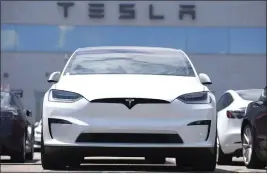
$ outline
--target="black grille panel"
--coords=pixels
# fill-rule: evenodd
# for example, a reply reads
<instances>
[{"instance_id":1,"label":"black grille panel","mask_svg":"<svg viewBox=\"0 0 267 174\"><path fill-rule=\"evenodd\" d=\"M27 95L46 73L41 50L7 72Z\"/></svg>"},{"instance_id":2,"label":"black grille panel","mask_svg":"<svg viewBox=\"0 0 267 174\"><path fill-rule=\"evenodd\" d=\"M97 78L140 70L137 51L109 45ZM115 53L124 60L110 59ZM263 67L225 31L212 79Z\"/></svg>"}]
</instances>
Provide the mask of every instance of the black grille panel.
<instances>
[{"instance_id":1,"label":"black grille panel","mask_svg":"<svg viewBox=\"0 0 267 174\"><path fill-rule=\"evenodd\" d=\"M123 133L83 133L79 135L79 136L76 140L76 142L85 143L183 143L183 141L179 135L177 134L143 134Z\"/></svg>"},{"instance_id":2,"label":"black grille panel","mask_svg":"<svg viewBox=\"0 0 267 174\"><path fill-rule=\"evenodd\" d=\"M100 99L96 99L89 102L94 103L113 103L122 104L129 108L130 109L134 107L135 105L140 104L166 104L170 103L169 101L156 99L140 98L104 98Z\"/></svg>"}]
</instances>

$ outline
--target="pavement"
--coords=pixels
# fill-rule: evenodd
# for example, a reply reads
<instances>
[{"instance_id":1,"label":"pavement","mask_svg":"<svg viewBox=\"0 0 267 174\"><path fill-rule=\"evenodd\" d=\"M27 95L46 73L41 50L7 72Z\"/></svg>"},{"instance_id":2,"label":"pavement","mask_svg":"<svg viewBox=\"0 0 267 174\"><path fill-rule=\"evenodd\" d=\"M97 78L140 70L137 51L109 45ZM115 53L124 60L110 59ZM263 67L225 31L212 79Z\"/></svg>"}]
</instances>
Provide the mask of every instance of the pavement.
<instances>
[{"instance_id":1,"label":"pavement","mask_svg":"<svg viewBox=\"0 0 267 174\"><path fill-rule=\"evenodd\" d=\"M25 173L40 172L58 172L87 172L85 173L92 172L99 172L103 173L104 172L118 173L147 172L178 172L175 167L175 159L167 158L165 165L156 165L146 164L144 158L111 158L109 157L85 158L85 162L83 163L79 169L63 171L55 171L43 170L40 159L40 153L34 153L34 160L25 163L17 164L11 163L8 156L2 156L1 159L0 169L0 173L6 172L10 173L11 172L21 172ZM215 172L218 173L261 173L266 173L266 169L247 169L244 165L241 158L234 158L233 164L229 166L223 166L217 165ZM184 173L190 173L194 171L180 171Z\"/></svg>"}]
</instances>

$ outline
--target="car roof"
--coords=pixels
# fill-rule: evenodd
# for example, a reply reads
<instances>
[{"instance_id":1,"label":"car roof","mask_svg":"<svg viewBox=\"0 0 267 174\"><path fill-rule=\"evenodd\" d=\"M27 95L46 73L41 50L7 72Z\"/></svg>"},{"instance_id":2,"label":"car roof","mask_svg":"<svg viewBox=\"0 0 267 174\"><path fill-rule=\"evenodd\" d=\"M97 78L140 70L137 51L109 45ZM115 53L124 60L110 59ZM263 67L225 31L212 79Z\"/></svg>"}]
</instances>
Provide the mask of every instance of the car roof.
<instances>
[{"instance_id":1,"label":"car roof","mask_svg":"<svg viewBox=\"0 0 267 174\"><path fill-rule=\"evenodd\" d=\"M260 93L264 90L262 89L244 89L240 90L235 90L236 93L241 94L257 93Z\"/></svg>"},{"instance_id":2,"label":"car roof","mask_svg":"<svg viewBox=\"0 0 267 174\"><path fill-rule=\"evenodd\" d=\"M102 52L108 51L112 51L117 52L115 51L132 52L147 52L145 53L150 52L171 53L185 53L180 49L169 48L161 47L152 47L134 46L100 46L96 47L87 47L79 48L75 51L77 52L84 51L100 51L98 52L104 51Z\"/></svg>"},{"instance_id":3,"label":"car roof","mask_svg":"<svg viewBox=\"0 0 267 174\"><path fill-rule=\"evenodd\" d=\"M241 94L256 93L262 92L264 90L262 89L247 89L235 90L229 89L231 90L228 90L224 93L227 93L234 94L232 93Z\"/></svg>"},{"instance_id":4,"label":"car roof","mask_svg":"<svg viewBox=\"0 0 267 174\"><path fill-rule=\"evenodd\" d=\"M248 100L253 98L257 99L256 98L260 97L260 96L263 91L263 89L245 89L241 90L235 90L235 91L239 96L241 98L244 100Z\"/></svg>"}]
</instances>

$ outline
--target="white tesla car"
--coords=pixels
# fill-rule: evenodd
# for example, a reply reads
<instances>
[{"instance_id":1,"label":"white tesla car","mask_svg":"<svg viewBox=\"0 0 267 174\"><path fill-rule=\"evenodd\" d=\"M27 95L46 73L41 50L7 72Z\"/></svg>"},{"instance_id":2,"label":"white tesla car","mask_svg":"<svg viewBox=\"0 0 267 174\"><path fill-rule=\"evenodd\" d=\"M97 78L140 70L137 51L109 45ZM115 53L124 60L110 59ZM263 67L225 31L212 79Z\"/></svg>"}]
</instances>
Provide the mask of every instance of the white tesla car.
<instances>
[{"instance_id":1,"label":"white tesla car","mask_svg":"<svg viewBox=\"0 0 267 174\"><path fill-rule=\"evenodd\" d=\"M228 165L232 163L232 157L242 157L241 132L241 126L242 120L245 114L246 108L250 102L255 101L259 98L263 91L262 89L247 89L245 90L229 90L225 92L219 100L217 104L217 116L218 114L217 123L217 134L218 132L217 142L218 148L217 153L217 163L221 165Z\"/></svg>"},{"instance_id":2,"label":"white tesla car","mask_svg":"<svg viewBox=\"0 0 267 174\"><path fill-rule=\"evenodd\" d=\"M74 52L61 73L57 72L52 73L48 81L54 83L45 94L43 104L43 125L41 151L42 165L44 169L54 169L79 166L84 157L93 156L112 156L145 157L153 163L164 163L166 157L174 157L178 166L183 167L192 167L197 170L214 171L216 164L216 102L214 96L205 85L212 84L207 74L197 74L196 70L188 57L183 51L169 48L145 47L91 47L89 48L80 48Z\"/></svg>"}]
</instances>

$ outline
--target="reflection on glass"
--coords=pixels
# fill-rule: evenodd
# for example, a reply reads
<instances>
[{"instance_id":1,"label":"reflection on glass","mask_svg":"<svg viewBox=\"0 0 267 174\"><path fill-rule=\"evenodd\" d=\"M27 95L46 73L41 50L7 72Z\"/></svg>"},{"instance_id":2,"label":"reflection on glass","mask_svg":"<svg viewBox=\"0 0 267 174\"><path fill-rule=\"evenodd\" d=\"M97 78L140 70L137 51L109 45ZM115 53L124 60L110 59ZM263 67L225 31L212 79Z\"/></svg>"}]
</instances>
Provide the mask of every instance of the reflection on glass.
<instances>
[{"instance_id":1,"label":"reflection on glass","mask_svg":"<svg viewBox=\"0 0 267 174\"><path fill-rule=\"evenodd\" d=\"M1 24L1 49L5 51L33 51L56 52L71 52L78 48L97 46L116 46L120 45L131 46L146 46L169 47L183 50L187 53L204 54L266 54L266 28L264 27L257 28L257 27L183 27L158 26L74 26L40 25L23 25L17 24L13 25L7 24Z\"/></svg>"},{"instance_id":2,"label":"reflection on glass","mask_svg":"<svg viewBox=\"0 0 267 174\"><path fill-rule=\"evenodd\" d=\"M116 53L107 53L103 52L103 54L99 53L94 53L86 52L82 54L77 54L72 57L64 73L70 75L95 74L137 74L160 75L188 76L195 76L193 69L187 58L184 54L179 52L175 53L171 53L147 52L148 53L142 52L129 52L119 53L115 50Z\"/></svg>"}]
</instances>

